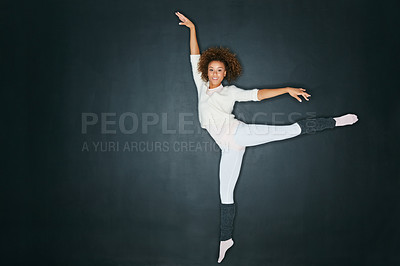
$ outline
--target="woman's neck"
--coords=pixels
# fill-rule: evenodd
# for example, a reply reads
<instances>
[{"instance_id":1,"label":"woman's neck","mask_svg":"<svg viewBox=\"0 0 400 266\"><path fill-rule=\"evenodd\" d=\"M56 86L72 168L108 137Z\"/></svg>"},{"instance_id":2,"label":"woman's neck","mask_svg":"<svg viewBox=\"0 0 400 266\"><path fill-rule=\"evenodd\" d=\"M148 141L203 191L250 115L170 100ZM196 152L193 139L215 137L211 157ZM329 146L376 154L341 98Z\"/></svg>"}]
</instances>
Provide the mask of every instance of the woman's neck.
<instances>
[{"instance_id":1,"label":"woman's neck","mask_svg":"<svg viewBox=\"0 0 400 266\"><path fill-rule=\"evenodd\" d=\"M218 87L222 84L220 82L220 84L214 87L211 85L213 84L209 84L209 89L213 89Z\"/></svg>"}]
</instances>

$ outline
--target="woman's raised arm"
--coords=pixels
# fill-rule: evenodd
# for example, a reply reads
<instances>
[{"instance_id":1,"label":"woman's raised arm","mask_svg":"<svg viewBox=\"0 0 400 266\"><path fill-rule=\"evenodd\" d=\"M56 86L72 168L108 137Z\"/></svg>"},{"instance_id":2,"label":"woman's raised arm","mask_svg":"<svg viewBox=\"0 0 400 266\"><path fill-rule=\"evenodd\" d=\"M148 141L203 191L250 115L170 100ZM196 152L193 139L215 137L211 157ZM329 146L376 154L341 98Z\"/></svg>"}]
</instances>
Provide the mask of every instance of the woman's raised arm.
<instances>
[{"instance_id":1,"label":"woman's raised arm","mask_svg":"<svg viewBox=\"0 0 400 266\"><path fill-rule=\"evenodd\" d=\"M179 24L179 25L183 25L188 27L190 30L190 54L192 55L196 55L200 54L200 52L196 36L196 33L194 24L187 18L182 14L178 12L175 12L175 13L181 21Z\"/></svg>"}]
</instances>

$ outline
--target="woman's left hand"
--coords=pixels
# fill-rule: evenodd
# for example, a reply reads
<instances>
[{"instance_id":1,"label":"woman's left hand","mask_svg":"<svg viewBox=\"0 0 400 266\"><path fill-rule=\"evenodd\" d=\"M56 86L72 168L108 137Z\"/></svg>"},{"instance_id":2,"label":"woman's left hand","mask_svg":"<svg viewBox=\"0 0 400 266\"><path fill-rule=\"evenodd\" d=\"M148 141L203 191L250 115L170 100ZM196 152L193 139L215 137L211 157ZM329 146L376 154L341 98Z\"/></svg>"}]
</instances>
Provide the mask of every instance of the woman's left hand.
<instances>
[{"instance_id":1,"label":"woman's left hand","mask_svg":"<svg viewBox=\"0 0 400 266\"><path fill-rule=\"evenodd\" d=\"M298 96L300 95L304 97L308 102L309 100L310 99L306 98L312 96L305 92L305 89L301 88L297 88L287 87L287 91L291 96L295 98L300 102L302 102L302 100Z\"/></svg>"}]
</instances>

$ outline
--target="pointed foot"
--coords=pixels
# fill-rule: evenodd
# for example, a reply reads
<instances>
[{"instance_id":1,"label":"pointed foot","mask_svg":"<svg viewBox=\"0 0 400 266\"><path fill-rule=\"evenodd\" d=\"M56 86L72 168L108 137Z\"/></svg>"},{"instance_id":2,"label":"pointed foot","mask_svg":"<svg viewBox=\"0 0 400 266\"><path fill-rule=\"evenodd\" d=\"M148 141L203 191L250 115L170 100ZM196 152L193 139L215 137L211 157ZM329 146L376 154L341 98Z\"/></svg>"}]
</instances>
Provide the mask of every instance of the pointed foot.
<instances>
[{"instance_id":1,"label":"pointed foot","mask_svg":"<svg viewBox=\"0 0 400 266\"><path fill-rule=\"evenodd\" d=\"M232 238L225 241L220 241L220 247L219 254L218 263L221 263L225 256L225 252L226 253L228 249L232 247L234 243L232 239Z\"/></svg>"},{"instance_id":2,"label":"pointed foot","mask_svg":"<svg viewBox=\"0 0 400 266\"><path fill-rule=\"evenodd\" d=\"M357 122L358 120L358 119L357 115L353 114L348 114L338 117L334 117L334 119L336 122L335 126L342 126L351 125Z\"/></svg>"}]
</instances>

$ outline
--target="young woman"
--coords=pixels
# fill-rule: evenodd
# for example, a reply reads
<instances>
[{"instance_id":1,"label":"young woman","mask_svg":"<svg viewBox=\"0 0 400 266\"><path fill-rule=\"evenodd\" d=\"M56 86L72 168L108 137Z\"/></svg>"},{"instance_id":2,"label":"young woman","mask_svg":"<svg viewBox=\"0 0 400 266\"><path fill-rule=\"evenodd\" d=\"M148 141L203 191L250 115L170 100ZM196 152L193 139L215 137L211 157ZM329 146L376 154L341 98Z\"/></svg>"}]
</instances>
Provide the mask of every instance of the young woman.
<instances>
[{"instance_id":1,"label":"young woman","mask_svg":"<svg viewBox=\"0 0 400 266\"><path fill-rule=\"evenodd\" d=\"M206 129L221 149L221 154L219 175L220 181L220 219L220 245L218 263L222 261L226 252L233 244L232 235L235 212L235 205L233 197L235 185L238 179L245 147L258 145L266 143L291 138L303 134L321 131L325 129L354 124L359 119L353 114L347 114L339 117L317 118L302 120L290 125L280 125L246 124L236 119L232 113L235 102L250 101L259 101L287 93L301 103L301 96L308 101L310 96L305 89L288 87L275 89L261 89L243 90L233 85L223 86L221 82L225 79L230 82L236 79L241 73L241 67L235 56L226 48L208 48L201 56L197 41L195 27L193 23L181 13L175 12L180 20L179 25L184 25L190 29L190 59L192 68L193 78L197 87L199 120L202 128Z\"/></svg>"}]
</instances>

